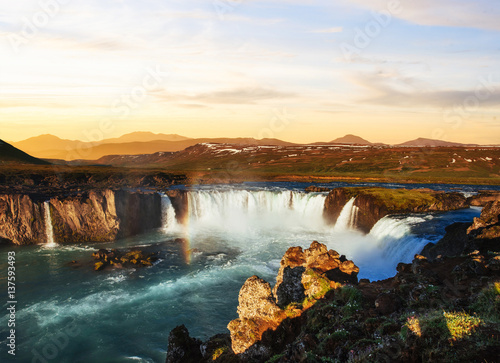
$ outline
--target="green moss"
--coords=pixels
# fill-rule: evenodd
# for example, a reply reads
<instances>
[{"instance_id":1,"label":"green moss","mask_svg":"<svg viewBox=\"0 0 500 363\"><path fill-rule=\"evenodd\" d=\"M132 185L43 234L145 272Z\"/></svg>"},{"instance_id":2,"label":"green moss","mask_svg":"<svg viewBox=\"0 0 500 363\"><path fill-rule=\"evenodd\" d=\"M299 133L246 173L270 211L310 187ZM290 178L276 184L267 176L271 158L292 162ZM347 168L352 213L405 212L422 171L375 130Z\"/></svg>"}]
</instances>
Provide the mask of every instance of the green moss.
<instances>
[{"instance_id":1,"label":"green moss","mask_svg":"<svg viewBox=\"0 0 500 363\"><path fill-rule=\"evenodd\" d=\"M400 189L392 189L373 187L375 188L351 187L347 188L342 188L346 191L349 198L355 197L359 195L364 195L373 197L378 204L386 206L389 212L397 212L415 208L428 206L441 203L431 193L416 190Z\"/></svg>"},{"instance_id":2,"label":"green moss","mask_svg":"<svg viewBox=\"0 0 500 363\"><path fill-rule=\"evenodd\" d=\"M225 346L224 347L220 347L216 349L212 355L212 360L214 361L216 360L225 353L229 352L229 347Z\"/></svg>"},{"instance_id":3,"label":"green moss","mask_svg":"<svg viewBox=\"0 0 500 363\"><path fill-rule=\"evenodd\" d=\"M483 289L479 294L472 306L473 311L479 314L488 321L496 323L500 323L500 282L496 282Z\"/></svg>"}]
</instances>

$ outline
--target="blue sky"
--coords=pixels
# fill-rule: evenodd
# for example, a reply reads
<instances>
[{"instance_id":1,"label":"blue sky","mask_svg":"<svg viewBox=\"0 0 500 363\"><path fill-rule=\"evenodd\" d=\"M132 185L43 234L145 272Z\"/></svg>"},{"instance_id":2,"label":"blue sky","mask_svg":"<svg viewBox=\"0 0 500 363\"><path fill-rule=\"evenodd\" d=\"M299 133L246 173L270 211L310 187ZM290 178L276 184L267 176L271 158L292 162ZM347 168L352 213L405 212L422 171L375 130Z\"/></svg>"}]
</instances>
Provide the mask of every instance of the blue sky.
<instances>
[{"instance_id":1,"label":"blue sky","mask_svg":"<svg viewBox=\"0 0 500 363\"><path fill-rule=\"evenodd\" d=\"M348 133L356 134L375 142L397 143L417 137L437 138L461 142L498 143L500 132L500 4L492 1L431 0L362 0L312 1L209 0L205 1L55 0L19 0L0 7L0 138L14 141L49 132L64 138L89 141L89 134L108 138L134 131L176 133L192 137L273 137L297 142L328 141ZM160 73L153 77L151 69Z\"/></svg>"}]
</instances>

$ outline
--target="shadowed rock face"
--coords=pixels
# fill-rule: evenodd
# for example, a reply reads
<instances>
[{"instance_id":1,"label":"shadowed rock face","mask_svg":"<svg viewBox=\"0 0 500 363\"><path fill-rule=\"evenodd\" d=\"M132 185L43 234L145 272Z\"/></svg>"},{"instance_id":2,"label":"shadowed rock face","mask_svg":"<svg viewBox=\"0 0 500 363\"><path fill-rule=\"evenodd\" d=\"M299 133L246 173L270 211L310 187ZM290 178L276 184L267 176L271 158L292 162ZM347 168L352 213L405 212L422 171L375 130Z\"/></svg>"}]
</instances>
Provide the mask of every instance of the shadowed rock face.
<instances>
[{"instance_id":1,"label":"shadowed rock face","mask_svg":"<svg viewBox=\"0 0 500 363\"><path fill-rule=\"evenodd\" d=\"M432 260L440 256L457 256L469 253L475 250L479 250L483 253L490 251L496 251L500 242L500 201L498 200L492 202L488 202L483 209L480 218L474 218L473 223L455 223L447 227L445 236L435 244L430 243L424 247L421 254Z\"/></svg>"},{"instance_id":2,"label":"shadowed rock face","mask_svg":"<svg viewBox=\"0 0 500 363\"><path fill-rule=\"evenodd\" d=\"M56 197L51 199L49 205L55 241L59 243L75 243L91 241L96 242L106 242L125 237L139 234L152 229L161 227L161 197L156 193L135 193L123 191L102 190L104 191L93 191L70 197ZM21 245L46 243L45 230L45 214L42 201L37 201L26 195L0 195L0 238Z\"/></svg>"},{"instance_id":3,"label":"shadowed rock face","mask_svg":"<svg viewBox=\"0 0 500 363\"><path fill-rule=\"evenodd\" d=\"M469 207L468 201L462 194L454 192L450 193L437 192L430 190L418 190L352 187L354 188L337 188L331 191L325 200L324 211L323 215L326 221L331 224L335 224L341 212L345 205L351 198L355 198L354 206L358 208L357 216L354 227L367 234L377 222L384 217L391 214L420 213L424 213L440 211L448 211Z\"/></svg>"},{"instance_id":4,"label":"shadowed rock face","mask_svg":"<svg viewBox=\"0 0 500 363\"><path fill-rule=\"evenodd\" d=\"M181 224L184 224L188 217L189 213L188 192L184 190L175 189L177 190L170 190L166 192L171 201L173 207L175 211L177 221Z\"/></svg>"},{"instance_id":5,"label":"shadowed rock face","mask_svg":"<svg viewBox=\"0 0 500 363\"><path fill-rule=\"evenodd\" d=\"M166 363L197 363L201 362L203 358L200 350L201 342L199 339L191 338L187 329L184 325L181 325L172 330L169 335L168 342L168 351L166 361Z\"/></svg>"}]
</instances>

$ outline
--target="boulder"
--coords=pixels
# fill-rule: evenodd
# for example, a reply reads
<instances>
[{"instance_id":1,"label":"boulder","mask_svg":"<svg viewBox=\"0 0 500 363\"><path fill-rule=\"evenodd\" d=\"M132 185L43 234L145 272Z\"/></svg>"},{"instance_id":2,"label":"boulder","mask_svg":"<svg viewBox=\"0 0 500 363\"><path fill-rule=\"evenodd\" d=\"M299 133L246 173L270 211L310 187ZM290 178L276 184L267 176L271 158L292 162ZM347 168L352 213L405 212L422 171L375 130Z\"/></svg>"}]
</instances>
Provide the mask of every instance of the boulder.
<instances>
[{"instance_id":1,"label":"boulder","mask_svg":"<svg viewBox=\"0 0 500 363\"><path fill-rule=\"evenodd\" d=\"M244 284L239 293L239 305L237 309L239 318L230 322L228 326L231 336L232 349L234 353L239 354L244 352L257 341L261 339L262 335L266 330L276 328L281 320L281 310L276 303L271 290L270 284L257 276L251 276Z\"/></svg>"},{"instance_id":2,"label":"boulder","mask_svg":"<svg viewBox=\"0 0 500 363\"><path fill-rule=\"evenodd\" d=\"M198 363L202 361L203 357L200 348L202 342L196 338L191 338L187 329L184 325L175 327L170 333L168 340L168 350L166 359L166 363Z\"/></svg>"}]
</instances>

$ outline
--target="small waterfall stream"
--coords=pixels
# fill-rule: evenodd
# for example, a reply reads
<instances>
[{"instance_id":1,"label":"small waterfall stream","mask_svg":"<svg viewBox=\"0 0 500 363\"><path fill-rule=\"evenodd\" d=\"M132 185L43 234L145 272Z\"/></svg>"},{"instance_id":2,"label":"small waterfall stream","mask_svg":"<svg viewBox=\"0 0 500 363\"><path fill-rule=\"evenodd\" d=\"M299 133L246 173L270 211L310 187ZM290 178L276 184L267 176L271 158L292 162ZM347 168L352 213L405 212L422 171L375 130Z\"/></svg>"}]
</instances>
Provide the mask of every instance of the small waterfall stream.
<instances>
[{"instance_id":1,"label":"small waterfall stream","mask_svg":"<svg viewBox=\"0 0 500 363\"><path fill-rule=\"evenodd\" d=\"M49 201L45 201L43 204L44 210L45 233L46 239L46 246L49 247L53 247L57 245L54 239L53 227L52 222L51 216L50 205Z\"/></svg>"},{"instance_id":2,"label":"small waterfall stream","mask_svg":"<svg viewBox=\"0 0 500 363\"><path fill-rule=\"evenodd\" d=\"M358 216L359 208L354 205L355 198L353 197L346 203L341 212L334 227L334 231L344 231L354 229Z\"/></svg>"}]
</instances>

